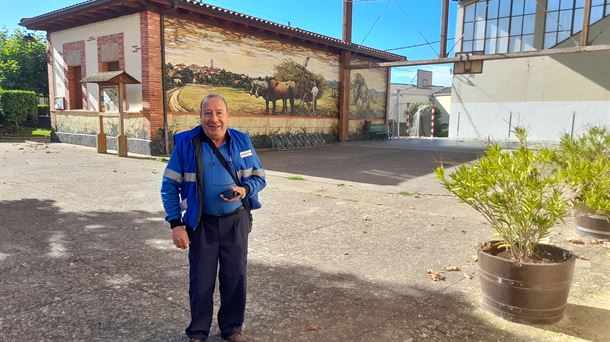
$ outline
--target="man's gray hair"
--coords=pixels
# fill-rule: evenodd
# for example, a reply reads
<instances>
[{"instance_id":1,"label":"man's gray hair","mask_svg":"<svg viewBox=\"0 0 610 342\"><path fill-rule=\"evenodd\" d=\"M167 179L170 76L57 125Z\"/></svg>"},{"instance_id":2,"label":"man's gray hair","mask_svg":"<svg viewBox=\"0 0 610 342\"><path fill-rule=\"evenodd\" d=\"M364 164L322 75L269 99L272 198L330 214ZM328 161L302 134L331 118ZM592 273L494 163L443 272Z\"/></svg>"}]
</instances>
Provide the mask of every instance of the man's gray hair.
<instances>
[{"instance_id":1,"label":"man's gray hair","mask_svg":"<svg viewBox=\"0 0 610 342\"><path fill-rule=\"evenodd\" d=\"M218 94L209 94L203 98L200 104L200 114L203 113L203 109L207 101L213 98L218 98L222 100L225 105L225 106L228 113L228 107L227 102L224 97Z\"/></svg>"}]
</instances>

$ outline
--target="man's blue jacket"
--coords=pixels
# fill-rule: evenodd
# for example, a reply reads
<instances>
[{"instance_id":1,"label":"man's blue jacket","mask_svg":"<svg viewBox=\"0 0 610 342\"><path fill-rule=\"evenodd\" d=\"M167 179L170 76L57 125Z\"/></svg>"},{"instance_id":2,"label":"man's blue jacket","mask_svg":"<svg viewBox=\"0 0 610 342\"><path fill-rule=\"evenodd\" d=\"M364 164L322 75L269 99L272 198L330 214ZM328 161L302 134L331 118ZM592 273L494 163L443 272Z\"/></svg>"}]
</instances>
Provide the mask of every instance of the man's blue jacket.
<instances>
[{"instance_id":1,"label":"man's blue jacket","mask_svg":"<svg viewBox=\"0 0 610 342\"><path fill-rule=\"evenodd\" d=\"M161 189L162 202L167 215L165 219L169 222L172 228L181 225L185 225L193 230L198 227L203 215L203 194L205 190L203 185L202 152L201 144L205 133L200 125L191 130L174 135L174 147L169 161L164 172ZM251 140L248 135L240 131L229 128L227 131L230 157L240 182L246 190L246 196L250 209L257 209L261 207L257 193L266 186L264 169L253 147ZM181 211L185 211L184 216Z\"/></svg>"}]
</instances>

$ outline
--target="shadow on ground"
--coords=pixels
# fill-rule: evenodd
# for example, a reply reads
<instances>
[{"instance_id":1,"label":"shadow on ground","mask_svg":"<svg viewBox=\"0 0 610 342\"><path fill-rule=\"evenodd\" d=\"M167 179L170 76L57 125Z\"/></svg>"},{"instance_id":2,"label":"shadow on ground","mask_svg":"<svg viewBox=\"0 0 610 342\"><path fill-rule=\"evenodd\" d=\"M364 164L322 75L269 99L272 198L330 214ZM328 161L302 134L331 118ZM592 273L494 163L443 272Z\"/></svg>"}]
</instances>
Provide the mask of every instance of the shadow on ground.
<instances>
[{"instance_id":1,"label":"shadow on ground","mask_svg":"<svg viewBox=\"0 0 610 342\"><path fill-rule=\"evenodd\" d=\"M52 200L24 199L17 201L1 201L0 250L0 329L4 340L77 340L180 341L185 339L183 329L188 320L187 275L188 269L186 254L173 248L165 223L160 221L161 214L139 211L115 212L65 212ZM352 274L334 274L298 265L298 260L287 260L278 267L259 261L249 267L249 299L246 329L257 341L332 341L490 340L518 341L522 338L493 326L482 317L476 316L474 308L479 303L470 303L459 296L401 284L374 283ZM578 316L585 310L573 305L568 311L571 316ZM552 329L570 334L569 328L560 324ZM219 341L218 330L214 325L212 341ZM583 312L587 315L605 314L597 312ZM587 337L585 330L579 330L578 334Z\"/></svg>"},{"instance_id":2,"label":"shadow on ground","mask_svg":"<svg viewBox=\"0 0 610 342\"><path fill-rule=\"evenodd\" d=\"M316 148L284 151L266 150L258 153L266 169L276 171L347 181L367 183L381 185L397 185L410 179L430 174L442 163L448 167L471 161L477 158L483 152L475 149L464 151L420 149L393 141L373 141L341 144L333 144Z\"/></svg>"},{"instance_id":3,"label":"shadow on ground","mask_svg":"<svg viewBox=\"0 0 610 342\"><path fill-rule=\"evenodd\" d=\"M560 333L586 340L595 341L610 341L610 333L607 326L610 324L610 311L604 309L568 303L562 320L553 325L539 326L539 328L546 330Z\"/></svg>"}]
</instances>

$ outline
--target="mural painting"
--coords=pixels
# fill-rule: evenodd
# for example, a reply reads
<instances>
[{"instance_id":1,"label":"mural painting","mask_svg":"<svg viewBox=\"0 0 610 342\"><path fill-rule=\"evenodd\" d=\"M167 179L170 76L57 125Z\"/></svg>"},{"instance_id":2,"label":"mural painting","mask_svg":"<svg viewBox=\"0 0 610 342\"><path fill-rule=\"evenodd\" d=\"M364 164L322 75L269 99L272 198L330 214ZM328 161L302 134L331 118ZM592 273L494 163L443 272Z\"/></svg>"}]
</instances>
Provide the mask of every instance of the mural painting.
<instances>
[{"instance_id":1,"label":"mural painting","mask_svg":"<svg viewBox=\"0 0 610 342\"><path fill-rule=\"evenodd\" d=\"M386 115L386 100L387 72L385 68L379 68L377 69L368 69L354 70L351 72L350 93L350 119L384 119ZM354 59L354 64L367 63L367 60Z\"/></svg>"},{"instance_id":2,"label":"mural painting","mask_svg":"<svg viewBox=\"0 0 610 342\"><path fill-rule=\"evenodd\" d=\"M276 115L338 117L339 60L337 55L327 52L311 49L287 42L195 22L165 17L165 76L167 96L167 107L169 112L198 112L201 99L207 94L218 93L227 99L230 112L234 115L261 114Z\"/></svg>"}]
</instances>

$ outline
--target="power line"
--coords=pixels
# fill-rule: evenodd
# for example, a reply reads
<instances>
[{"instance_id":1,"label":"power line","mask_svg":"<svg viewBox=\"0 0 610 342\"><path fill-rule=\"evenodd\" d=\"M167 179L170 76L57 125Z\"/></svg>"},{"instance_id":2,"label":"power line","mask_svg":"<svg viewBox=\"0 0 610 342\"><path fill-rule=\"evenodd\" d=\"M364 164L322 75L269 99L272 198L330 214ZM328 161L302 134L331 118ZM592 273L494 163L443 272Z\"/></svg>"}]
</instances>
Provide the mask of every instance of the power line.
<instances>
[{"instance_id":1,"label":"power line","mask_svg":"<svg viewBox=\"0 0 610 342\"><path fill-rule=\"evenodd\" d=\"M385 6L381 12L378 16L373 24L365 36L360 44L361 45L362 45L378 22L384 13L388 6L391 1L392 0L388 0Z\"/></svg>"},{"instance_id":2,"label":"power line","mask_svg":"<svg viewBox=\"0 0 610 342\"><path fill-rule=\"evenodd\" d=\"M353 57L355 57L358 52L366 39L378 22L392 0L388 0L386 3L386 4L381 12L378 16L373 24L365 36L362 40L358 47L356 51L354 52Z\"/></svg>"},{"instance_id":3,"label":"power line","mask_svg":"<svg viewBox=\"0 0 610 342\"><path fill-rule=\"evenodd\" d=\"M440 43L440 41L435 41L431 42L423 43L418 44L401 47L386 49L382 51L392 51L397 50L406 49L423 46L427 45L432 44ZM454 38L448 38L447 41L456 39Z\"/></svg>"},{"instance_id":4,"label":"power line","mask_svg":"<svg viewBox=\"0 0 610 342\"><path fill-rule=\"evenodd\" d=\"M438 54L438 53L419 29L417 27L406 13L405 11L398 1L396 0L395 2L400 9L403 14L414 28L426 42L430 47L437 56Z\"/></svg>"}]
</instances>

